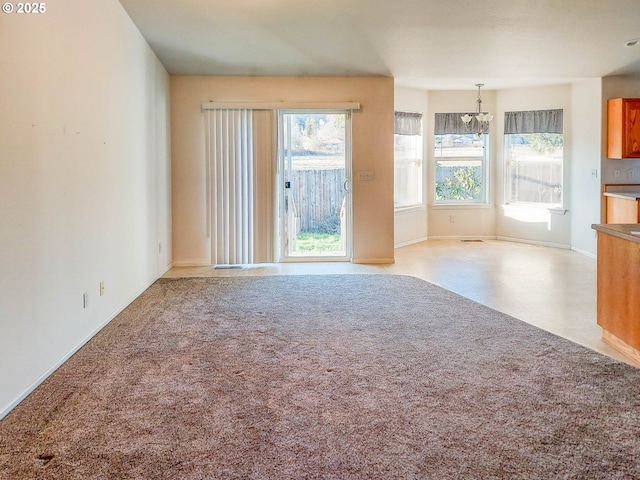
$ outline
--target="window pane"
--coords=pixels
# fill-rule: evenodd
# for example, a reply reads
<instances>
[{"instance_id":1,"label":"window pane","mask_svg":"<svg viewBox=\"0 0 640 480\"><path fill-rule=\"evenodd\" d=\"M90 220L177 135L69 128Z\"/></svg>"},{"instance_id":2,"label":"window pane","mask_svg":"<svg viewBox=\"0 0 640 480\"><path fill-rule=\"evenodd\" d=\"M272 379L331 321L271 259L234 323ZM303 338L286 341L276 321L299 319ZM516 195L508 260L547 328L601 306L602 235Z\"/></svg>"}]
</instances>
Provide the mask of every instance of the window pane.
<instances>
[{"instance_id":1,"label":"window pane","mask_svg":"<svg viewBox=\"0 0 640 480\"><path fill-rule=\"evenodd\" d=\"M461 134L446 134L442 135L435 135L435 158L453 157L457 158L464 157L484 157L484 135L480 136L473 134L459 135Z\"/></svg>"},{"instance_id":2,"label":"window pane","mask_svg":"<svg viewBox=\"0 0 640 480\"><path fill-rule=\"evenodd\" d=\"M435 136L435 203L456 203L460 202L475 203L486 203L486 188L484 184L486 176L486 149L487 135L465 134L444 134Z\"/></svg>"},{"instance_id":3,"label":"window pane","mask_svg":"<svg viewBox=\"0 0 640 480\"><path fill-rule=\"evenodd\" d=\"M510 203L518 203L537 204L549 206L561 206L563 201L563 134L538 133L536 134L509 134L505 136L507 151L506 157L509 164Z\"/></svg>"},{"instance_id":4,"label":"window pane","mask_svg":"<svg viewBox=\"0 0 640 480\"><path fill-rule=\"evenodd\" d=\"M394 177L395 207L400 208L414 206L423 204L423 186L422 135L395 135L395 166Z\"/></svg>"},{"instance_id":5,"label":"window pane","mask_svg":"<svg viewBox=\"0 0 640 480\"><path fill-rule=\"evenodd\" d=\"M483 160L436 160L436 201L483 201L483 191L482 187L483 179Z\"/></svg>"}]
</instances>

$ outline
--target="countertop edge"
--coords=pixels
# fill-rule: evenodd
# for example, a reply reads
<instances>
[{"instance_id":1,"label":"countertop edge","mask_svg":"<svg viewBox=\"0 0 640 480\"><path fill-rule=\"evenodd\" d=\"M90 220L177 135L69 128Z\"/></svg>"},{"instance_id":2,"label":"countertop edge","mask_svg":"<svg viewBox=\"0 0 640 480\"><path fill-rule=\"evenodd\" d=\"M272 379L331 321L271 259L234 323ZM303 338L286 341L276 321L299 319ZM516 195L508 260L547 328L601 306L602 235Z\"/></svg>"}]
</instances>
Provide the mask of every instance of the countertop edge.
<instances>
[{"instance_id":1,"label":"countertop edge","mask_svg":"<svg viewBox=\"0 0 640 480\"><path fill-rule=\"evenodd\" d=\"M640 199L640 192L603 192L603 196L618 198L626 200L635 201L639 199Z\"/></svg>"},{"instance_id":2,"label":"countertop edge","mask_svg":"<svg viewBox=\"0 0 640 480\"><path fill-rule=\"evenodd\" d=\"M597 231L597 232L607 234L626 240L637 243L640 243L640 235L631 234L630 232L634 231L640 232L640 224L592 224L591 228Z\"/></svg>"}]
</instances>

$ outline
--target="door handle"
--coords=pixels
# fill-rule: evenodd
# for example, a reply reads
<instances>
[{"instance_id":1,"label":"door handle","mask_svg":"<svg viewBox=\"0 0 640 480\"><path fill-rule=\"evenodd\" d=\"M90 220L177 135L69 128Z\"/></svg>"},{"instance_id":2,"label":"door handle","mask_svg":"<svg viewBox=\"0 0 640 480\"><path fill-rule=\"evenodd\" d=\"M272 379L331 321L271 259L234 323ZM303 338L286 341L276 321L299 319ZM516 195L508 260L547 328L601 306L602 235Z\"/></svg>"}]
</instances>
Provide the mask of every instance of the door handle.
<instances>
[{"instance_id":1,"label":"door handle","mask_svg":"<svg viewBox=\"0 0 640 480\"><path fill-rule=\"evenodd\" d=\"M349 183L349 179L346 179L343 184L343 190L344 188L345 192L350 193L350 191L348 187Z\"/></svg>"}]
</instances>

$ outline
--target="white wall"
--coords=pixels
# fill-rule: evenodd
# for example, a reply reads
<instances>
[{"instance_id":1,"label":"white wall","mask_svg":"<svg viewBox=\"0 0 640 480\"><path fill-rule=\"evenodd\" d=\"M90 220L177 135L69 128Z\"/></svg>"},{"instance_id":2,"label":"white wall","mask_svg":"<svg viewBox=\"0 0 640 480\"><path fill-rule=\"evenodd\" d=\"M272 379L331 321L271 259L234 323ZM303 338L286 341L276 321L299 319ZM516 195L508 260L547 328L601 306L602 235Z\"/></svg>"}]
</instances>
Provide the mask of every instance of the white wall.
<instances>
[{"instance_id":1,"label":"white wall","mask_svg":"<svg viewBox=\"0 0 640 480\"><path fill-rule=\"evenodd\" d=\"M605 140L602 136L602 123L607 121L602 115L602 79L596 78L573 83L571 87L571 114L570 123L565 120L565 125L569 125L572 133L571 142L568 146L570 150L571 162L567 171L568 179L571 226L571 247L578 252L595 257L597 248L595 231L590 227L600 222L601 186L601 155L602 145Z\"/></svg>"},{"instance_id":2,"label":"white wall","mask_svg":"<svg viewBox=\"0 0 640 480\"><path fill-rule=\"evenodd\" d=\"M508 111L519 111L553 109L563 109L564 125L564 165L565 179L569 179L574 161L571 149L572 141L572 123L571 86L567 85L499 90L497 97L496 122L495 129L499 142L495 155L496 164L495 172L497 176L495 183L497 213L496 234L499 238L522 240L548 245L559 246L568 248L571 243L571 217L572 213L571 196L571 183L565 181L564 190L564 207L567 211L551 211L546 208L541 208L505 205L505 183L503 139L504 125L504 114Z\"/></svg>"},{"instance_id":3,"label":"white wall","mask_svg":"<svg viewBox=\"0 0 640 480\"><path fill-rule=\"evenodd\" d=\"M48 4L46 13L35 15L1 14L0 21L0 196L0 418L62 362L170 266L170 174L168 120L169 77L117 0L67 0ZM83 309L83 294L89 293L89 307ZM106 285L103 297L98 293L101 280Z\"/></svg>"},{"instance_id":4,"label":"white wall","mask_svg":"<svg viewBox=\"0 0 640 480\"><path fill-rule=\"evenodd\" d=\"M235 102L360 102L361 108L352 115L353 217L353 261L359 263L393 263L393 120L394 96L393 79L384 77L354 77L334 78L173 76L171 80L172 187L173 195L174 265L211 264L211 248L206 229L206 203L204 118L200 104L213 100ZM373 171L374 181L357 180L357 171Z\"/></svg>"},{"instance_id":5,"label":"white wall","mask_svg":"<svg viewBox=\"0 0 640 480\"><path fill-rule=\"evenodd\" d=\"M486 206L434 206L434 195L432 181L435 163L432 148L433 117L435 112L468 111L475 103L476 91L430 91L423 108L429 107L425 117L425 132L427 167L427 213L429 238L494 237L570 248L595 257L595 237L591 228L591 223L600 223L600 178L613 175L613 167L605 166L601 172L602 87L602 79L589 79L571 84L526 88L508 89L482 92L483 109L492 111L496 117L491 127L490 154L490 204ZM504 115L505 111L547 109L564 109L565 139L565 211L505 206L504 154L503 147ZM640 95L638 82L630 78L605 80L618 95ZM396 214L396 243L411 243L411 223L421 220L412 218L405 224L404 219ZM397 89L396 90L396 106L419 104L420 90ZM413 239L420 239L422 229ZM640 161L636 166L640 171Z\"/></svg>"},{"instance_id":6,"label":"white wall","mask_svg":"<svg viewBox=\"0 0 640 480\"><path fill-rule=\"evenodd\" d=\"M427 119L425 131L429 137L427 151L428 157L427 177L432 180L427 182L428 224L429 237L495 237L495 203L496 181L494 174L489 181L489 205L479 206L446 206L434 205L435 193L433 181L435 169L435 163L433 147L434 113L463 112L474 111L476 107L477 90L467 91L430 91L428 95L428 103L430 111ZM496 112L496 92L491 90L482 91L483 111ZM490 157L489 171L494 172L497 138L495 125L491 125L489 152Z\"/></svg>"},{"instance_id":7,"label":"white wall","mask_svg":"<svg viewBox=\"0 0 640 480\"><path fill-rule=\"evenodd\" d=\"M394 238L394 242L396 246L406 245L427 239L427 209L426 202L424 206L400 210L395 212ZM428 106L428 96L426 90L403 88L397 87L395 90L395 97L394 102L396 111L419 113L423 114L423 178L424 186L427 186L427 154L428 148L432 143L432 134L430 137L427 127L427 121L429 113Z\"/></svg>"}]
</instances>

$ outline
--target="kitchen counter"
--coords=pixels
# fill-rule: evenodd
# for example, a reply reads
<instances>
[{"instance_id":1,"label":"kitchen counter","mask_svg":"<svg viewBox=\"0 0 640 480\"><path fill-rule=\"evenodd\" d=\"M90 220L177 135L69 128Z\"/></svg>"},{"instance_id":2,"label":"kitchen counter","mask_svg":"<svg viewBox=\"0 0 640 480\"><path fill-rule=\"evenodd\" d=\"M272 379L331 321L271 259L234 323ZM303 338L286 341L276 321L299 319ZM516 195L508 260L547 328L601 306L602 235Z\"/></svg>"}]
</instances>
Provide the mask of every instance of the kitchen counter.
<instances>
[{"instance_id":1,"label":"kitchen counter","mask_svg":"<svg viewBox=\"0 0 640 480\"><path fill-rule=\"evenodd\" d=\"M631 224L595 224L591 227L597 231L598 240L597 273L597 323L603 328L603 340L627 356L635 363L640 365L640 223Z\"/></svg>"},{"instance_id":2,"label":"kitchen counter","mask_svg":"<svg viewBox=\"0 0 640 480\"><path fill-rule=\"evenodd\" d=\"M596 231L608 234L631 242L640 243L640 224L593 224L592 227ZM630 233L632 232L639 232L637 233Z\"/></svg>"},{"instance_id":3,"label":"kitchen counter","mask_svg":"<svg viewBox=\"0 0 640 480\"><path fill-rule=\"evenodd\" d=\"M636 200L640 198L640 192L604 192L604 196L619 198L623 199Z\"/></svg>"}]
</instances>

